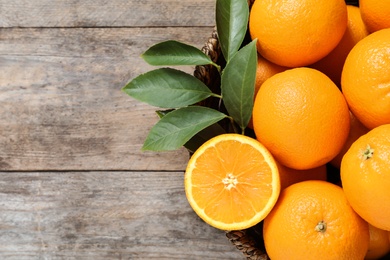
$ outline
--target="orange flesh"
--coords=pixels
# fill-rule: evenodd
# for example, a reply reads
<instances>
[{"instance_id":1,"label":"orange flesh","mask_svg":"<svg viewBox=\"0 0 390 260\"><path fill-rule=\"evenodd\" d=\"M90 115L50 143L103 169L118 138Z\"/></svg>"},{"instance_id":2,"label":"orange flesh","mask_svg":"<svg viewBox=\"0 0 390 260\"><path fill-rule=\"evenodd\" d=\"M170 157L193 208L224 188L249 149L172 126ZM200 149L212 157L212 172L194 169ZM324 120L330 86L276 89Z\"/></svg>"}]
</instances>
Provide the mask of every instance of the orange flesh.
<instances>
[{"instance_id":1,"label":"orange flesh","mask_svg":"<svg viewBox=\"0 0 390 260\"><path fill-rule=\"evenodd\" d=\"M265 158L261 153L250 145L233 140L218 143L204 151L198 158L191 177L193 199L197 202L199 208L203 210L205 214L214 220L226 223L235 223L252 218L265 208L273 192L272 183L272 170ZM234 146L234 153L230 147L229 146ZM211 161L210 158L218 158Z\"/></svg>"}]
</instances>

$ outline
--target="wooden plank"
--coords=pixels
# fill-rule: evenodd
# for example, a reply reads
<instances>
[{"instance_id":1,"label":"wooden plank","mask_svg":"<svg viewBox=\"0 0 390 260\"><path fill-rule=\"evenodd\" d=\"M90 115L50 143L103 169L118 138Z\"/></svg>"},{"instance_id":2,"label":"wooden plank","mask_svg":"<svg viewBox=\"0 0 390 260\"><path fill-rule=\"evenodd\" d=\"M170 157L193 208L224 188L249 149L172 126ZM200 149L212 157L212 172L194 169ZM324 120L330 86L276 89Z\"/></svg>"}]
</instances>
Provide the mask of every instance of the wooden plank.
<instances>
[{"instance_id":1,"label":"wooden plank","mask_svg":"<svg viewBox=\"0 0 390 260\"><path fill-rule=\"evenodd\" d=\"M163 153L141 152L142 144L149 130L158 120L154 112L155 108L136 101L125 94L120 90L130 79L153 68L141 60L140 55L147 47L164 40L175 39L194 45L200 48L211 34L212 28L122 28L36 29L0 29L0 170L7 171L76 170L183 170L189 155L184 149L179 151ZM193 67L178 68L192 74Z\"/></svg>"},{"instance_id":2,"label":"wooden plank","mask_svg":"<svg viewBox=\"0 0 390 260\"><path fill-rule=\"evenodd\" d=\"M216 230L199 219L191 209L185 197L182 172L32 172L28 173L18 172L10 173L0 172L0 259L7 259L120 259L243 259L241 253L230 244L223 231Z\"/></svg>"},{"instance_id":3,"label":"wooden plank","mask_svg":"<svg viewBox=\"0 0 390 260\"><path fill-rule=\"evenodd\" d=\"M215 23L215 0L145 0L141 1L137 0L85 0L81 1L73 0L72 1L66 0L15 0L11 1L7 0L0 0L0 27L118 27L187 26L213 26Z\"/></svg>"}]
</instances>

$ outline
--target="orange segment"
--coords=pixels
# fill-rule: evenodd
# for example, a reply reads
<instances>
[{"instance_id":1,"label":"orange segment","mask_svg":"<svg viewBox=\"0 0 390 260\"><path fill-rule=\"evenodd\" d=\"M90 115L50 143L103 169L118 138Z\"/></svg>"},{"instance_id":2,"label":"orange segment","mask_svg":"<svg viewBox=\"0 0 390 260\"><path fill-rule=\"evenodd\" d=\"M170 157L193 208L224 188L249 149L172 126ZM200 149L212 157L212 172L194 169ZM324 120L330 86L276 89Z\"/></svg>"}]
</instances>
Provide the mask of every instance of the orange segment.
<instances>
[{"instance_id":1,"label":"orange segment","mask_svg":"<svg viewBox=\"0 0 390 260\"><path fill-rule=\"evenodd\" d=\"M188 164L185 175L185 188L188 201L196 213L206 222L216 228L224 230L239 230L251 227L264 219L276 202L280 192L280 184L277 166L272 156L264 146L253 138L237 134L224 134L213 138L202 145L192 156Z\"/></svg>"}]
</instances>

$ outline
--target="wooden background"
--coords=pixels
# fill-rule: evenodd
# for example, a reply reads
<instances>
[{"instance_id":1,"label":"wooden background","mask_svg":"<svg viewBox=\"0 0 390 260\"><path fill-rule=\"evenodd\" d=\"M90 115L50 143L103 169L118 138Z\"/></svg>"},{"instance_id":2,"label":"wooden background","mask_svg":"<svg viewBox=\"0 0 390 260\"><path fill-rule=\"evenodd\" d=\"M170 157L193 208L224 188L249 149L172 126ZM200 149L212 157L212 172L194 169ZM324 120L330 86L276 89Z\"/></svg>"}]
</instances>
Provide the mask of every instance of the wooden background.
<instances>
[{"instance_id":1,"label":"wooden background","mask_svg":"<svg viewBox=\"0 0 390 260\"><path fill-rule=\"evenodd\" d=\"M186 200L183 185L183 174L188 156L185 150L166 153L141 152L140 149L148 131L157 120L153 108L127 96L120 90L126 83L139 74L152 69L138 57L148 47L163 40L176 39L201 48L210 35L214 25L215 0L0 0L0 259L243 259L242 255L227 240L224 233L208 226L193 213ZM184 67L190 74L194 68Z\"/></svg>"}]
</instances>

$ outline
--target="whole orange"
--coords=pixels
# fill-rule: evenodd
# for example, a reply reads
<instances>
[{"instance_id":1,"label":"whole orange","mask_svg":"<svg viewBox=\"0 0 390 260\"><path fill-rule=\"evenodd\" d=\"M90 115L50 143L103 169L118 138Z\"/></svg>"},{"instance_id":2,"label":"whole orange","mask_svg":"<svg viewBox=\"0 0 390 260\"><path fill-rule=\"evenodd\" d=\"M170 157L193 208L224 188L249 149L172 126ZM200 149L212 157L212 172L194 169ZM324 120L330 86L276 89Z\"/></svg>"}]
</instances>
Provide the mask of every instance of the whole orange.
<instances>
[{"instance_id":1,"label":"whole orange","mask_svg":"<svg viewBox=\"0 0 390 260\"><path fill-rule=\"evenodd\" d=\"M351 50L357 42L364 38L369 34L361 17L360 10L357 6L347 5L348 17L348 21L347 28L342 38L337 46L326 56L317 62L311 65L310 67L317 69L326 74L337 86L341 87L341 75L344 63L346 58Z\"/></svg>"},{"instance_id":2,"label":"whole orange","mask_svg":"<svg viewBox=\"0 0 390 260\"><path fill-rule=\"evenodd\" d=\"M347 104L342 94L335 84L324 74L316 70L302 67L288 70L274 75L263 83L255 99L253 111L253 121L254 129L257 139L267 147L279 163L291 168L303 170L321 166L333 159L341 150L348 136L350 125L350 118Z\"/></svg>"},{"instance_id":3,"label":"whole orange","mask_svg":"<svg viewBox=\"0 0 390 260\"><path fill-rule=\"evenodd\" d=\"M351 111L359 121L363 123L367 128L372 129L382 124L386 124L390 123L390 28L378 31L371 34L363 39L355 45L348 55L343 68L341 81L342 91L346 99Z\"/></svg>"},{"instance_id":4,"label":"whole orange","mask_svg":"<svg viewBox=\"0 0 390 260\"><path fill-rule=\"evenodd\" d=\"M291 0L287 1L271 0L262 0L260 1L255 1L250 11L249 26L250 35L252 39L258 39L257 44L259 53L267 59L282 66L292 67L305 66L314 63L328 54L340 41L347 27L347 10L345 1L341 0Z\"/></svg>"},{"instance_id":5,"label":"whole orange","mask_svg":"<svg viewBox=\"0 0 390 260\"><path fill-rule=\"evenodd\" d=\"M347 201L341 187L328 182L311 180L297 183L290 186L282 191L277 202L272 210L264 220L263 235L265 246L267 253L272 260L317 259L363 259L367 251L369 240L369 235L368 224L355 213Z\"/></svg>"},{"instance_id":6,"label":"whole orange","mask_svg":"<svg viewBox=\"0 0 390 260\"><path fill-rule=\"evenodd\" d=\"M256 74L255 89L255 96L263 83L269 78L274 75L278 73L286 70L290 68L281 66L271 62L260 55L258 55L257 64Z\"/></svg>"},{"instance_id":7,"label":"whole orange","mask_svg":"<svg viewBox=\"0 0 390 260\"><path fill-rule=\"evenodd\" d=\"M343 188L347 198L351 205L358 214L370 224L378 228L390 231L390 124L386 124L375 128L371 130L366 134L362 136L353 143L350 148L345 154L341 162L340 174Z\"/></svg>"},{"instance_id":8,"label":"whole orange","mask_svg":"<svg viewBox=\"0 0 390 260\"><path fill-rule=\"evenodd\" d=\"M359 0L359 4L361 9L361 13L363 20L367 27L370 32L374 32L386 28L390 28L390 0Z\"/></svg>"},{"instance_id":9,"label":"whole orange","mask_svg":"<svg viewBox=\"0 0 390 260\"><path fill-rule=\"evenodd\" d=\"M369 131L361 122L357 120L355 116L351 113L350 114L350 129L348 137L342 149L338 155L333 159L329 162L335 167L340 168L342 158L344 155L348 150L352 144L354 142L361 136Z\"/></svg>"},{"instance_id":10,"label":"whole orange","mask_svg":"<svg viewBox=\"0 0 390 260\"><path fill-rule=\"evenodd\" d=\"M321 180L326 181L327 179L327 169L326 165L323 165L315 168L304 170L298 170L287 167L277 162L277 164L279 172L280 183L281 189L282 190L293 184L304 181L311 180Z\"/></svg>"},{"instance_id":11,"label":"whole orange","mask_svg":"<svg viewBox=\"0 0 390 260\"><path fill-rule=\"evenodd\" d=\"M260 55L258 55L257 64L256 74L255 89L254 96L256 96L258 91L263 83L265 82L265 80L274 75L277 73L284 71L289 68L272 63ZM251 119L248 125L249 128L253 129L253 123L252 119Z\"/></svg>"},{"instance_id":12,"label":"whole orange","mask_svg":"<svg viewBox=\"0 0 390 260\"><path fill-rule=\"evenodd\" d=\"M370 240L368 249L367 253L365 257L366 260L377 259L378 259L390 252L390 241L388 235L388 231L382 230L371 225L369 225L369 230Z\"/></svg>"}]
</instances>

